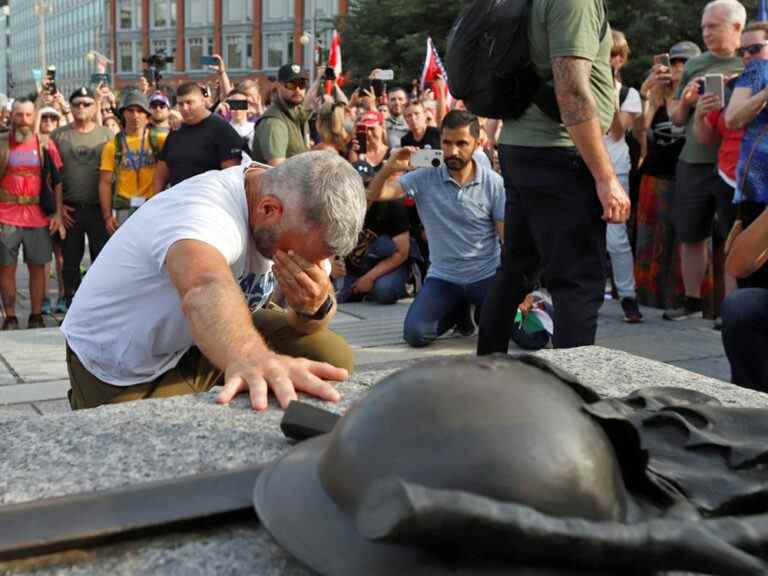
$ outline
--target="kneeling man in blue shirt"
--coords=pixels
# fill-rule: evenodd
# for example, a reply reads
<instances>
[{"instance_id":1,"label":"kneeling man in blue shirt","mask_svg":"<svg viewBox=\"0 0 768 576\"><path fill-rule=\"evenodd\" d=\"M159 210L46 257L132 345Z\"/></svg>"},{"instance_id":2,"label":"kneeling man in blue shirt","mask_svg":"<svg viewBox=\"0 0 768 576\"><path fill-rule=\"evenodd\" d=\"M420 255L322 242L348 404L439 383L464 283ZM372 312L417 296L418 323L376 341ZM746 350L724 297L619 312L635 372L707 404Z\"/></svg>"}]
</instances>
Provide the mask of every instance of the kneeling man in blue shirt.
<instances>
[{"instance_id":1,"label":"kneeling man in blue shirt","mask_svg":"<svg viewBox=\"0 0 768 576\"><path fill-rule=\"evenodd\" d=\"M454 110L447 114L441 126L441 144L445 164L437 168L411 168L411 157L415 149L405 148L395 151L368 187L368 202L395 200L407 195L414 199L421 220L425 228L430 251L430 265L425 283L410 308L405 321L404 338L412 347L423 347L434 341L437 337L456 326L465 331L466 313L471 302L479 310L500 264L500 240L503 236L505 197L503 179L485 163L477 161L480 129L478 118L466 111ZM398 178L397 173L408 172Z\"/></svg>"}]
</instances>

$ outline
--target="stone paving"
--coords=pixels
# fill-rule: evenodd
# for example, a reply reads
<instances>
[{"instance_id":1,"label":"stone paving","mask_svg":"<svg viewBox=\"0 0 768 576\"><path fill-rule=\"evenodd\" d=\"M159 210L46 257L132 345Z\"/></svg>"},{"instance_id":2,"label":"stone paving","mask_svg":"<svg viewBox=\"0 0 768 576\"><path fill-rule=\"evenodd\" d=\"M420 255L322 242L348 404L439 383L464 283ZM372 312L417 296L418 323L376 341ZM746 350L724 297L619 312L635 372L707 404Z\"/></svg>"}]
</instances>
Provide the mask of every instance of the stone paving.
<instances>
[{"instance_id":1,"label":"stone paving","mask_svg":"<svg viewBox=\"0 0 768 576\"><path fill-rule=\"evenodd\" d=\"M597 344L607 348L624 351L646 358L656 360L706 376L727 381L731 374L723 350L719 332L712 330L712 322L700 319L674 323L661 320L661 310L643 309L645 320L642 324L630 325L623 322L620 307L616 301L606 301L600 316ZM0 333L0 416L35 416L69 411L66 394L69 387L65 362L64 339L56 327ZM377 365L437 355L473 353L477 338L445 337L429 348L415 350L404 344L402 337L402 326L410 301L404 301L393 306L362 304L345 304L333 322L333 328L347 338L356 350L358 367L373 368Z\"/></svg>"}]
</instances>

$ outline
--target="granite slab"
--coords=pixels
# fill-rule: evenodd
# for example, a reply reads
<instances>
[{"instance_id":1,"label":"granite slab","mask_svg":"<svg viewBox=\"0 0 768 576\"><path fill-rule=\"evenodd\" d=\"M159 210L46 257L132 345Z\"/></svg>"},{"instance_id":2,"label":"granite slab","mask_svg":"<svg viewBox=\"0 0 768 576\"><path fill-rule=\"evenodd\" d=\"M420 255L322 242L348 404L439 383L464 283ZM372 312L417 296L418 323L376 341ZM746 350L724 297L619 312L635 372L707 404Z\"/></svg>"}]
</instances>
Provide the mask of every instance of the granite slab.
<instances>
[{"instance_id":1,"label":"granite slab","mask_svg":"<svg viewBox=\"0 0 768 576\"><path fill-rule=\"evenodd\" d=\"M32 419L12 417L0 420L0 503L14 503L185 475L197 472L226 469L273 459L290 446L277 428L282 414L273 403L265 413L253 413L242 396L226 407L214 404L215 393L160 400L142 401L68 414L51 414ZM285 576L306 576L310 574L282 551L259 527L255 517L253 521L95 548L38 560L32 564L0 564L0 574L19 575L149 574L180 575L215 574ZM744 389L674 367L596 346L578 349L541 351L541 355L577 375L581 381L605 396L622 396L639 388L656 385L689 387L715 396L728 405L768 407L768 395ZM406 360L356 372L349 381L338 385L343 396L341 404L324 406L342 413L380 378L413 362Z\"/></svg>"}]
</instances>

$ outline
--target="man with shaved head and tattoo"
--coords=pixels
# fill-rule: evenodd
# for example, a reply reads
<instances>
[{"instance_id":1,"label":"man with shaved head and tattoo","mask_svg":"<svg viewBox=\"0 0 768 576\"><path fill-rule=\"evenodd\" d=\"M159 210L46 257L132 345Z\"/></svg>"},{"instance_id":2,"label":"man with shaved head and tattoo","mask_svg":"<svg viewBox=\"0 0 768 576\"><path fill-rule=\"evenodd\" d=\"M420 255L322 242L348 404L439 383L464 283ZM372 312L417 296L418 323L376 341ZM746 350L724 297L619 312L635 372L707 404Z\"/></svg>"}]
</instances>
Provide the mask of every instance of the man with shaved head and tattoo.
<instances>
[{"instance_id":1,"label":"man with shaved head and tattoo","mask_svg":"<svg viewBox=\"0 0 768 576\"><path fill-rule=\"evenodd\" d=\"M604 298L606 249L606 223L623 223L630 213L630 200L617 178L603 139L610 126L616 104L610 62L612 39L603 0L532 0L528 17L528 39L531 58L545 91L553 92L548 106L546 98L539 98L517 119L505 119L500 139L500 158L507 196L503 266L483 306L477 354L506 352L516 309L540 278L552 294L555 311L553 343L558 349L594 344L599 309Z\"/></svg>"}]
</instances>

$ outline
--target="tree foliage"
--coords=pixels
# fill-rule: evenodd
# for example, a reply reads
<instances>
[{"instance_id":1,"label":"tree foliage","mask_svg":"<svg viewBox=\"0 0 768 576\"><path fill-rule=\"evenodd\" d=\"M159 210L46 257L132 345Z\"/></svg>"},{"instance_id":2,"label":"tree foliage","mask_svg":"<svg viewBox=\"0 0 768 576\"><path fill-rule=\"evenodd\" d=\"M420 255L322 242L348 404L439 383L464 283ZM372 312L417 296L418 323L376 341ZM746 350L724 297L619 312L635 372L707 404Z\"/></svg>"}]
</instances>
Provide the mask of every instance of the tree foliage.
<instances>
[{"instance_id":1,"label":"tree foliage","mask_svg":"<svg viewBox=\"0 0 768 576\"><path fill-rule=\"evenodd\" d=\"M427 36L431 36L440 54L444 54L447 36L453 22L464 6L463 0L350 0L348 13L339 24L341 29L345 67L356 81L367 76L371 68L392 68L395 72L395 78L404 84L419 76L424 60ZM708 0L607 0L609 16L612 26L625 32L633 54L624 75L629 84L638 84L651 62L653 54L665 52L678 40L693 40L703 48L700 30L701 13ZM757 16L759 0L742 0L751 19Z\"/></svg>"}]
</instances>

